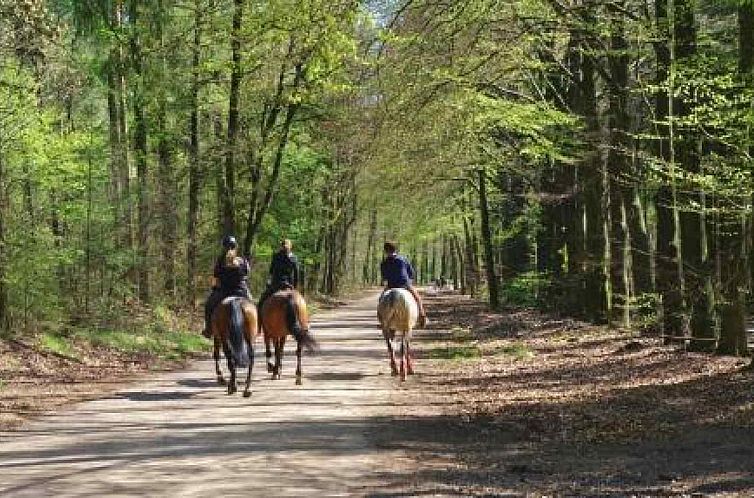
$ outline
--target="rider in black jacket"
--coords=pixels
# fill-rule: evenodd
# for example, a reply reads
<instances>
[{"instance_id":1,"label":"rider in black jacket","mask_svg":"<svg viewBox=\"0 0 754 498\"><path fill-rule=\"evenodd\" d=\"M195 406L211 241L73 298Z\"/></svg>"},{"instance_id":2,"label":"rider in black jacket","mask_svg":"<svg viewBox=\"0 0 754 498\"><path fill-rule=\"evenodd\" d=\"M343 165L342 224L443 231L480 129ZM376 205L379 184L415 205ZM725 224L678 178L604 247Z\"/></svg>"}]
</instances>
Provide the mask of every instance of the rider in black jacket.
<instances>
[{"instance_id":1,"label":"rider in black jacket","mask_svg":"<svg viewBox=\"0 0 754 498\"><path fill-rule=\"evenodd\" d=\"M269 272L269 279L268 284L259 301L258 308L260 311L263 304L266 299L277 291L285 289L296 289L299 284L299 266L298 261L292 250L292 244L290 240L286 239L281 242L280 249L273 255Z\"/></svg>"},{"instance_id":2,"label":"rider in black jacket","mask_svg":"<svg viewBox=\"0 0 754 498\"><path fill-rule=\"evenodd\" d=\"M250 272L249 262L244 258L237 255L237 242L235 238L229 235L222 240L223 251L216 261L213 274L214 278L214 284L205 304L205 324L202 335L208 338L211 336L209 326L212 314L216 306L227 297L236 296L251 299L251 295L248 286L248 276Z\"/></svg>"}]
</instances>

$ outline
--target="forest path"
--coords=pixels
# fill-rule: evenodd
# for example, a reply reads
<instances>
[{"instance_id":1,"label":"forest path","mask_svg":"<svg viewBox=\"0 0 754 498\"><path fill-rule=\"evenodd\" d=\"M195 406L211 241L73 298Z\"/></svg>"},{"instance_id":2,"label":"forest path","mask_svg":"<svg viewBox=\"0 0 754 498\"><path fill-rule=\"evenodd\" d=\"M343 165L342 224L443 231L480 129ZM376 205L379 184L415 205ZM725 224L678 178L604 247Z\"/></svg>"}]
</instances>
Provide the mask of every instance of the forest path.
<instances>
[{"instance_id":1,"label":"forest path","mask_svg":"<svg viewBox=\"0 0 754 498\"><path fill-rule=\"evenodd\" d=\"M34 421L18 432L0 433L0 496L13 496L241 496L361 495L378 486L394 468L407 472L411 462L401 449L377 448L374 437L400 408L400 391L391 377L375 315L377 295L373 293L344 307L316 315L312 327L323 348L318 356L304 358L304 386L294 386L295 355L289 342L283 366L283 379L272 382L265 368L262 340L257 343L257 358L250 399L226 395L224 388L215 384L212 361L200 361L187 370L165 374L99 400L77 404L69 410Z\"/></svg>"}]
</instances>

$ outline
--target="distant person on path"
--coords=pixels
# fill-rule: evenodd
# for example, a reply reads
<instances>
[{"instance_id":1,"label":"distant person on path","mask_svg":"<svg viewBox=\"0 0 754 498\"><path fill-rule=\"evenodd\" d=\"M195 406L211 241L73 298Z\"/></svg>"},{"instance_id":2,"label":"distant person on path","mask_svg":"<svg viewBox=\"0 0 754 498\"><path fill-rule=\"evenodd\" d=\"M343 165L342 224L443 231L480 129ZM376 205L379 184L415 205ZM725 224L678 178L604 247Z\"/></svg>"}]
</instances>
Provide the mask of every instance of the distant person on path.
<instances>
[{"instance_id":1,"label":"distant person on path","mask_svg":"<svg viewBox=\"0 0 754 498\"><path fill-rule=\"evenodd\" d=\"M247 259L238 255L238 245L234 236L228 235L222 240L223 251L216 261L213 274L213 284L211 292L205 303L205 323L202 335L207 338L211 337L209 325L215 307L226 297L235 296L251 299L251 294L248 287L248 276L250 272L250 265Z\"/></svg>"},{"instance_id":2,"label":"distant person on path","mask_svg":"<svg viewBox=\"0 0 754 498\"><path fill-rule=\"evenodd\" d=\"M400 288L408 290L414 297L419 308L419 319L417 325L424 328L428 323L426 313L421 299L418 293L411 283L415 275L414 270L410 263L405 257L398 254L397 245L393 242L385 242L383 247L384 249L385 257L381 263L381 270L382 282L386 284L385 290L396 288Z\"/></svg>"}]
</instances>

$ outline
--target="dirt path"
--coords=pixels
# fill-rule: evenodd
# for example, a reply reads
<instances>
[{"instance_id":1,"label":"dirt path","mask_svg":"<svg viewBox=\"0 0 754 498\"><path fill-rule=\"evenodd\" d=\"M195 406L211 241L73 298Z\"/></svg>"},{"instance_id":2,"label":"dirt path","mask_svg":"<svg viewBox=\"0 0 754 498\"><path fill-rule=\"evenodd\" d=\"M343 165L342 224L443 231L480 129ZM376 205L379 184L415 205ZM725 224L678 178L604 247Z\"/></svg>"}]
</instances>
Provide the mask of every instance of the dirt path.
<instances>
[{"instance_id":1,"label":"dirt path","mask_svg":"<svg viewBox=\"0 0 754 498\"><path fill-rule=\"evenodd\" d=\"M318 315L312 326L322 344L322 355L304 360L304 386L294 386L295 358L290 351L284 362L283 380L271 382L264 368L262 348L258 347L252 399L227 395L213 380L212 362L199 362L188 370L164 375L100 400L82 403L66 411L34 421L18 432L0 433L0 496L12 496L239 496L362 495L411 473L413 464L404 449L380 446L378 434L402 408L405 393L390 376L374 317L376 296L370 295L345 307Z\"/></svg>"}]
</instances>

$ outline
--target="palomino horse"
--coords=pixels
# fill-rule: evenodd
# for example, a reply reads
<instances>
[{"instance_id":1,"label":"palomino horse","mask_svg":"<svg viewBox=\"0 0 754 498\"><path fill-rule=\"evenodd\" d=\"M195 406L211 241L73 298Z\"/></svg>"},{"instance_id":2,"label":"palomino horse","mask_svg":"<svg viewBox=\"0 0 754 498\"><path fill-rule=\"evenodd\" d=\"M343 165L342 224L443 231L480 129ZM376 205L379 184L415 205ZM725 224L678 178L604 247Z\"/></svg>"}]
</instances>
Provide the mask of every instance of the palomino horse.
<instances>
[{"instance_id":1,"label":"palomino horse","mask_svg":"<svg viewBox=\"0 0 754 498\"><path fill-rule=\"evenodd\" d=\"M418 308L417 303L409 291L399 288L386 290L380 297L378 307L378 317L383 334L387 344L392 375L400 375L401 381L405 381L407 372L410 376L414 373L410 349L412 330L416 324L418 316ZM400 372L397 367L392 342L397 337L400 341Z\"/></svg>"},{"instance_id":2,"label":"palomino horse","mask_svg":"<svg viewBox=\"0 0 754 498\"><path fill-rule=\"evenodd\" d=\"M297 356L296 385L302 385L302 372L301 365L302 347L306 347L310 351L317 349L317 343L309 332L309 319L305 300L297 291L290 289L276 292L266 299L262 305L261 314L261 323L264 334L268 372L272 373L272 380L280 379L282 359L286 338L289 333L297 338ZM274 366L271 360L271 348L274 344L275 358Z\"/></svg>"},{"instance_id":3,"label":"palomino horse","mask_svg":"<svg viewBox=\"0 0 754 498\"><path fill-rule=\"evenodd\" d=\"M255 305L247 299L239 297L230 297L223 300L216 308L213 313L210 325L210 330L214 339L214 357L218 383L224 386L225 382L219 364L219 351L222 346L230 374L227 393L232 395L237 391L236 380L236 368L248 368L245 389L243 393L243 397L249 397L251 393L250 385L254 359L254 343L258 333L257 312Z\"/></svg>"}]
</instances>

